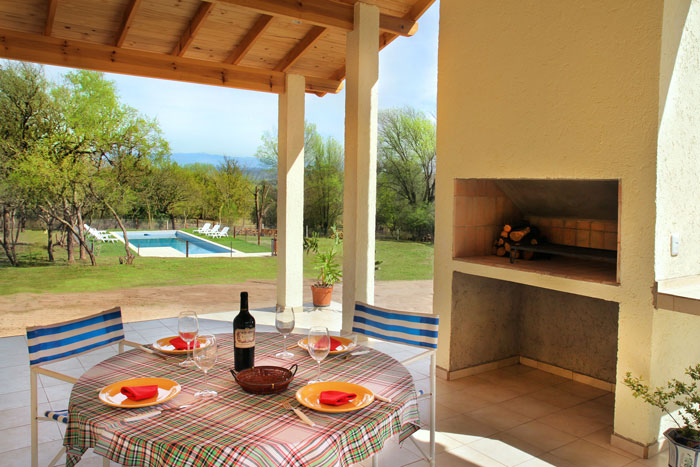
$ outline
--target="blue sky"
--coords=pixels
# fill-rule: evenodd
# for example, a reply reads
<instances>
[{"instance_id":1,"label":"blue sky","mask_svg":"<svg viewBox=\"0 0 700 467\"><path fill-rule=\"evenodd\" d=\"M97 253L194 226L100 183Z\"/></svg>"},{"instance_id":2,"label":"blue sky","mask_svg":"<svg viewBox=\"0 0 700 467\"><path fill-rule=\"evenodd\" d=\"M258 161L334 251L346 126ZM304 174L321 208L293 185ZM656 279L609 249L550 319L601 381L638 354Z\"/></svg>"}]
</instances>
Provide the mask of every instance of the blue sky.
<instances>
[{"instance_id":1,"label":"blue sky","mask_svg":"<svg viewBox=\"0 0 700 467\"><path fill-rule=\"evenodd\" d=\"M233 156L253 156L260 142L260 137L264 131L273 131L277 124L277 95L273 94L114 74L107 74L108 78L116 82L122 101L151 117L157 118L174 153L191 153L200 152ZM436 113L438 23L438 1L419 19L419 30L412 38L400 37L380 53L379 90L379 109L407 106L413 106L432 116ZM336 95L329 94L322 98L312 95L306 96L306 120L316 124L322 136L330 135L342 142L344 131L344 109L345 95L344 91ZM46 65L47 76L56 81L69 69Z\"/></svg>"}]
</instances>

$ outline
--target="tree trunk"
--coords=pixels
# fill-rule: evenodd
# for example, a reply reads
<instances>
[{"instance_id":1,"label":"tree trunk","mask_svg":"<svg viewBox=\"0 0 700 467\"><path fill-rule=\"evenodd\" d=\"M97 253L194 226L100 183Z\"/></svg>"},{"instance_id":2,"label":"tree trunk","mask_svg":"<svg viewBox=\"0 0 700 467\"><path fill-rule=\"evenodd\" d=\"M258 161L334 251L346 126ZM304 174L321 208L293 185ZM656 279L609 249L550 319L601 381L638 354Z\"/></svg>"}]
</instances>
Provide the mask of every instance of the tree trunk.
<instances>
[{"instance_id":1,"label":"tree trunk","mask_svg":"<svg viewBox=\"0 0 700 467\"><path fill-rule=\"evenodd\" d=\"M3 248L9 261L12 266L18 266L18 262L16 254L15 246L12 235L12 218L13 216L10 211L12 211L5 206L3 206L3 240L2 242Z\"/></svg>"},{"instance_id":2,"label":"tree trunk","mask_svg":"<svg viewBox=\"0 0 700 467\"><path fill-rule=\"evenodd\" d=\"M73 248L74 250L74 237L73 233L71 229L67 229L67 239L66 243L67 257L68 263L71 264L75 262Z\"/></svg>"},{"instance_id":3,"label":"tree trunk","mask_svg":"<svg viewBox=\"0 0 700 467\"><path fill-rule=\"evenodd\" d=\"M47 245L48 261L53 263L55 260L53 252L53 222L46 221L47 229Z\"/></svg>"},{"instance_id":4,"label":"tree trunk","mask_svg":"<svg viewBox=\"0 0 700 467\"><path fill-rule=\"evenodd\" d=\"M122 231L124 242L126 254L125 260L126 264L133 264L134 256L130 249L128 237L126 228L116 211L110 204L105 201L104 204L109 209L119 226Z\"/></svg>"},{"instance_id":5,"label":"tree trunk","mask_svg":"<svg viewBox=\"0 0 700 467\"><path fill-rule=\"evenodd\" d=\"M175 218L173 214L172 213L170 214L169 215L172 228L172 230L175 230Z\"/></svg>"}]
</instances>

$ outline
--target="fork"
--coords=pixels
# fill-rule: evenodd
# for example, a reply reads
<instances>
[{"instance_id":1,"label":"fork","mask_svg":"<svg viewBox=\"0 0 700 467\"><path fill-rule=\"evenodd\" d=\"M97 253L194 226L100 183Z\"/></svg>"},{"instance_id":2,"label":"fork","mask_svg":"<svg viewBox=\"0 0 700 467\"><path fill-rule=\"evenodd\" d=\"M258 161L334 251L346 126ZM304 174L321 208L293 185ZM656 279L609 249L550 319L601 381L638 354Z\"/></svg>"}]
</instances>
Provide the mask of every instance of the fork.
<instances>
[{"instance_id":1,"label":"fork","mask_svg":"<svg viewBox=\"0 0 700 467\"><path fill-rule=\"evenodd\" d=\"M305 423L310 426L315 426L315 424L302 412L298 409L292 406L289 402L285 401L281 403L281 404L284 409L291 410Z\"/></svg>"}]
</instances>

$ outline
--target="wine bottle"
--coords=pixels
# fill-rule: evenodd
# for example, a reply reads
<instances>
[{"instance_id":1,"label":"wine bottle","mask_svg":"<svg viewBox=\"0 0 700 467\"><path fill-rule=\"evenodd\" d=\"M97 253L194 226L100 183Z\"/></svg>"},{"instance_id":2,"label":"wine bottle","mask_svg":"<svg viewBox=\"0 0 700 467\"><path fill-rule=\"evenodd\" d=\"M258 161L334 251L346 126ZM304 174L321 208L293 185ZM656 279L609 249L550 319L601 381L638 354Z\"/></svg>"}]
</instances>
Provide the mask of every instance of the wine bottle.
<instances>
[{"instance_id":1,"label":"wine bottle","mask_svg":"<svg viewBox=\"0 0 700 467\"><path fill-rule=\"evenodd\" d=\"M240 297L240 311L233 321L234 347L234 367L236 372L250 368L254 366L255 336L255 318L250 314L248 306L248 292L241 292Z\"/></svg>"}]
</instances>

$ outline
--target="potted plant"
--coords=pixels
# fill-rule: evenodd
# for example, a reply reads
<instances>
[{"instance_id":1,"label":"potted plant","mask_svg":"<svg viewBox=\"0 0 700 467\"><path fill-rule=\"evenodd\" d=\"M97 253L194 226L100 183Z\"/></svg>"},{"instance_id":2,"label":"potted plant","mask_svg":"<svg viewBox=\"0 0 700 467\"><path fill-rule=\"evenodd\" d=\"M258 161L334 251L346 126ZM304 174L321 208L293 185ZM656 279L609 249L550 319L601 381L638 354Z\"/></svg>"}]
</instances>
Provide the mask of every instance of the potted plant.
<instances>
[{"instance_id":1,"label":"potted plant","mask_svg":"<svg viewBox=\"0 0 700 467\"><path fill-rule=\"evenodd\" d=\"M640 397L646 402L659 408L670 416L678 427L666 430L663 435L669 440L669 460L668 465L674 467L690 467L698 465L700 458L700 405L700 391L698 387L698 381L700 381L700 364L687 368L685 372L691 379L692 383L687 383L674 379L666 383L666 388L661 387L651 390L648 385L643 384L639 378L633 378L629 372L625 376L624 384L632 390L634 397ZM676 407L680 408L679 415L683 422L681 425L668 408L672 410Z\"/></svg>"},{"instance_id":2,"label":"potted plant","mask_svg":"<svg viewBox=\"0 0 700 467\"><path fill-rule=\"evenodd\" d=\"M311 286L313 299L313 305L317 307L325 307L330 305L333 289L333 285L341 280L342 274L339 264L336 259L337 251L337 247L342 239L337 233L335 227L332 228L333 233L332 237L334 241L331 247L325 251L317 251L315 260L318 272L317 282Z\"/></svg>"}]
</instances>

